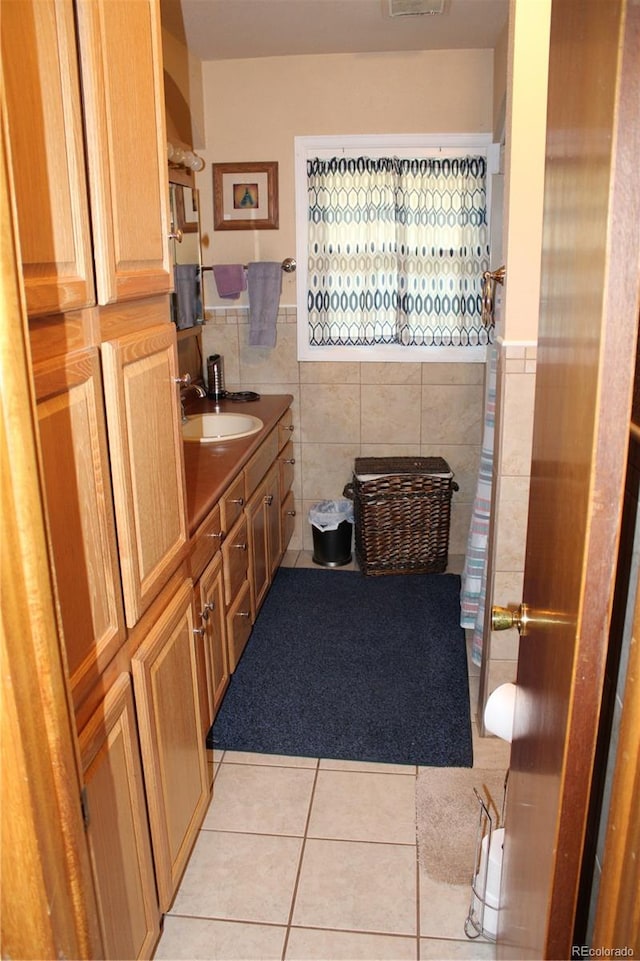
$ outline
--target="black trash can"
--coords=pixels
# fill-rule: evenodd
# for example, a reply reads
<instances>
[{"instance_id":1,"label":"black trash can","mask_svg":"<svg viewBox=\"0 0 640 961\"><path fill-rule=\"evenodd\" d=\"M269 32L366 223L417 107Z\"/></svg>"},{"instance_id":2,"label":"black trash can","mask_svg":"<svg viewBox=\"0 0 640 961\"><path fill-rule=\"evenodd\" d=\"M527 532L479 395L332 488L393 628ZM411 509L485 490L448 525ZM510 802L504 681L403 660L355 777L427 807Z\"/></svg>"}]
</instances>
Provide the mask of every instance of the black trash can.
<instances>
[{"instance_id":1,"label":"black trash can","mask_svg":"<svg viewBox=\"0 0 640 961\"><path fill-rule=\"evenodd\" d=\"M353 503L347 499L336 501L323 501L311 508L309 512L309 520L312 525L313 545L314 549L312 558L313 562L321 566L330 567L344 566L352 561L353 510Z\"/></svg>"}]
</instances>

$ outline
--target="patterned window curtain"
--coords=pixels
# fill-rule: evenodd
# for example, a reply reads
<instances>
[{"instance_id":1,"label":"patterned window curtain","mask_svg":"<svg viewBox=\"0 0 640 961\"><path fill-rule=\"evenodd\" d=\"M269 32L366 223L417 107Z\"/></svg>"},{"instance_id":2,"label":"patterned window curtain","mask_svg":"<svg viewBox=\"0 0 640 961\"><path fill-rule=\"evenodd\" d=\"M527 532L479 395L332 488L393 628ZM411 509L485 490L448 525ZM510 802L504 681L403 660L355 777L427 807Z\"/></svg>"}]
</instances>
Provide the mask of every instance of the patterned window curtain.
<instances>
[{"instance_id":1,"label":"patterned window curtain","mask_svg":"<svg viewBox=\"0 0 640 961\"><path fill-rule=\"evenodd\" d=\"M488 230L486 220L486 162L483 157L402 159L398 158L339 158L309 160L307 164L309 209L308 319L310 345L349 345L400 344L410 346L450 346L483 345L491 342L491 333L481 321L481 278L489 263Z\"/></svg>"}]
</instances>

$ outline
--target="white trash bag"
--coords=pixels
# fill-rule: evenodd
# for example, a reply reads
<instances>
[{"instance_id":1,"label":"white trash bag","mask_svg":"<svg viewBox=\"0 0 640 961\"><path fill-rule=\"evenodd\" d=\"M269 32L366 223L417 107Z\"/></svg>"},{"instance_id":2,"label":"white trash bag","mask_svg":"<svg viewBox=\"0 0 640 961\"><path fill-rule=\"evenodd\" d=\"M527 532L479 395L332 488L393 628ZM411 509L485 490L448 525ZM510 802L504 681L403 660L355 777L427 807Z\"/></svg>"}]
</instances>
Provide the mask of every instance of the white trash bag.
<instances>
[{"instance_id":1,"label":"white trash bag","mask_svg":"<svg viewBox=\"0 0 640 961\"><path fill-rule=\"evenodd\" d=\"M328 500L317 503L309 510L309 521L313 526L322 531L336 530L342 522L347 521L352 524L354 520L354 515L353 502L348 499L340 499L338 500Z\"/></svg>"}]
</instances>

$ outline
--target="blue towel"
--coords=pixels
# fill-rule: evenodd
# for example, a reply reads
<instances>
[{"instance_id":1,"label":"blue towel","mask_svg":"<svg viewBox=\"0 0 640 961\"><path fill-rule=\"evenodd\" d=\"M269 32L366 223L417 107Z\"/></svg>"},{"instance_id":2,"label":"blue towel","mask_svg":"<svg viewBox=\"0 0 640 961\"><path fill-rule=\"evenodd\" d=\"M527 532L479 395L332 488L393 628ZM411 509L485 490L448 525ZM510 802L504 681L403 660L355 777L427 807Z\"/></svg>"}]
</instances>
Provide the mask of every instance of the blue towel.
<instances>
[{"instance_id":1,"label":"blue towel","mask_svg":"<svg viewBox=\"0 0 640 961\"><path fill-rule=\"evenodd\" d=\"M247 280L249 303L249 338L248 342L250 346L274 347L276 343L276 326L282 282L282 267L280 262L258 262L248 264Z\"/></svg>"},{"instance_id":2,"label":"blue towel","mask_svg":"<svg viewBox=\"0 0 640 961\"><path fill-rule=\"evenodd\" d=\"M177 325L178 329L188 328L202 322L202 309L200 293L200 267L196 264L182 264L174 266L174 283L177 306Z\"/></svg>"}]
</instances>

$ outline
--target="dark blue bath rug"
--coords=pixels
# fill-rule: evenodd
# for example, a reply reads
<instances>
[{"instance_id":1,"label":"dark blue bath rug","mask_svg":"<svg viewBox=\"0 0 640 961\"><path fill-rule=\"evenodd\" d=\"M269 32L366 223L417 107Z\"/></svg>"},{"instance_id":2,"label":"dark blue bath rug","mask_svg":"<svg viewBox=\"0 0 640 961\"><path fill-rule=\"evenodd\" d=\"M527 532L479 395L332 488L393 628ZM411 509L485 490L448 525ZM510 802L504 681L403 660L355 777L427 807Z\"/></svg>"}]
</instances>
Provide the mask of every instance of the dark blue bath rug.
<instances>
[{"instance_id":1,"label":"dark blue bath rug","mask_svg":"<svg viewBox=\"0 0 640 961\"><path fill-rule=\"evenodd\" d=\"M431 766L471 767L472 746L467 665L464 631L460 626L460 577L448 574L366 576L354 571L280 568L258 618L207 740L208 747L247 752Z\"/></svg>"}]
</instances>

